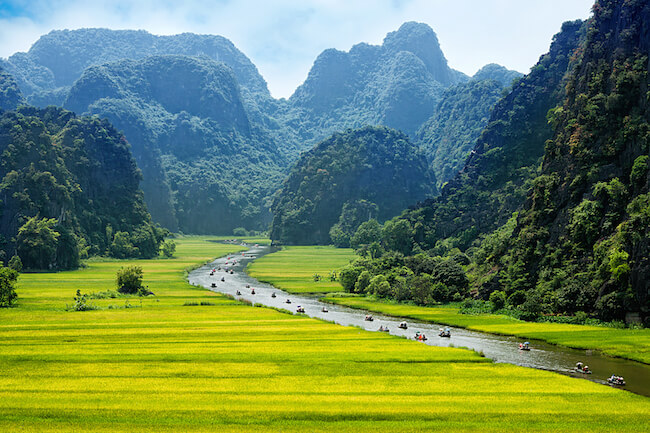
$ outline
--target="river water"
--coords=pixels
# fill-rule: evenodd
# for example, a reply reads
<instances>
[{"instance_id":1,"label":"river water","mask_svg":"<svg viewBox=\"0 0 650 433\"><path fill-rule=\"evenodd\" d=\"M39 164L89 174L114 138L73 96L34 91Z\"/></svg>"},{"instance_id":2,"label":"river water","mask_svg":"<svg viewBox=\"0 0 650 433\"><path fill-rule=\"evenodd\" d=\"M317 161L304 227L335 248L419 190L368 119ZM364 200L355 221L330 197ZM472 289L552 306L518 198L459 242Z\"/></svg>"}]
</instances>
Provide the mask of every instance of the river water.
<instances>
[{"instance_id":1,"label":"river water","mask_svg":"<svg viewBox=\"0 0 650 433\"><path fill-rule=\"evenodd\" d=\"M650 366L633 361L605 356L596 351L572 349L549 344L541 341L531 340L531 351L518 350L519 343L524 342L522 338L495 335L451 327L451 338L438 337L438 331L443 325L419 322L410 319L401 319L342 306L327 304L319 301L318 296L290 294L256 280L245 273L247 263L276 250L267 246L253 246L246 252L220 258L191 272L188 278L191 284L203 286L213 291L233 296L234 298L294 312L300 305L308 316L322 319L346 326L355 326L376 332L380 327L388 327L390 334L413 338L417 332L424 333L428 339L423 344L438 346L464 347L480 352L493 361L552 371L608 385L606 379L613 374L623 376L627 383L622 389L650 397ZM589 375L575 372L573 368L578 361L585 363L593 373ZM404 320L408 321L408 329L404 330L397 327ZM372 314L374 321L365 321L366 314ZM323 306L329 311L323 313ZM287 262L287 269L292 265ZM214 275L209 275L215 269Z\"/></svg>"}]
</instances>

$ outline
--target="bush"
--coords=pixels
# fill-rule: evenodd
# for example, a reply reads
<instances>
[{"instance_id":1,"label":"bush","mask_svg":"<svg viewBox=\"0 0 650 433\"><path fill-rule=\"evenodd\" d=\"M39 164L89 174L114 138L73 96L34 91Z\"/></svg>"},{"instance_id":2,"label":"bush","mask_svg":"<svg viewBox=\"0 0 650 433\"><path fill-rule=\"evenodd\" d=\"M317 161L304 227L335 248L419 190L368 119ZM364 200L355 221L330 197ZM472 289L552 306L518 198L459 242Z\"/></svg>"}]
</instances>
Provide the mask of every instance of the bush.
<instances>
[{"instance_id":1,"label":"bush","mask_svg":"<svg viewBox=\"0 0 650 433\"><path fill-rule=\"evenodd\" d=\"M16 271L17 272L21 272L23 269L23 264L19 256L17 255L13 255L15 256L12 256L8 263L8 267Z\"/></svg>"},{"instance_id":2,"label":"bush","mask_svg":"<svg viewBox=\"0 0 650 433\"><path fill-rule=\"evenodd\" d=\"M518 306L522 304L526 301L526 292L522 290L518 290L514 292L507 298L507 303L512 306Z\"/></svg>"},{"instance_id":3,"label":"bush","mask_svg":"<svg viewBox=\"0 0 650 433\"><path fill-rule=\"evenodd\" d=\"M499 290L492 292L489 297L489 300L492 304L492 310L495 311L502 309L505 306L506 302L506 294L502 291L497 291Z\"/></svg>"},{"instance_id":4,"label":"bush","mask_svg":"<svg viewBox=\"0 0 650 433\"><path fill-rule=\"evenodd\" d=\"M170 258L174 256L173 255L176 249L176 245L174 241L170 240L166 240L166 241L162 243L161 248L162 254L166 257Z\"/></svg>"},{"instance_id":5,"label":"bush","mask_svg":"<svg viewBox=\"0 0 650 433\"><path fill-rule=\"evenodd\" d=\"M78 289L74 298L75 303L73 304L72 309L75 311L86 311L99 309L93 304L89 304L87 301L90 295L86 294L81 294L80 290Z\"/></svg>"},{"instance_id":6,"label":"bush","mask_svg":"<svg viewBox=\"0 0 650 433\"><path fill-rule=\"evenodd\" d=\"M234 229L233 230L233 235L239 237L244 237L249 236L249 234L248 230L243 227L238 227Z\"/></svg>"},{"instance_id":7,"label":"bush","mask_svg":"<svg viewBox=\"0 0 650 433\"><path fill-rule=\"evenodd\" d=\"M135 294L143 289L142 283L143 279L143 269L139 266L129 266L125 267L121 267L117 272L116 280L118 293Z\"/></svg>"},{"instance_id":8,"label":"bush","mask_svg":"<svg viewBox=\"0 0 650 433\"><path fill-rule=\"evenodd\" d=\"M357 279L363 270L363 268L358 266L354 266L348 265L341 270L339 274L339 280L343 288L347 292L353 292L354 290Z\"/></svg>"},{"instance_id":9,"label":"bush","mask_svg":"<svg viewBox=\"0 0 650 433\"><path fill-rule=\"evenodd\" d=\"M0 267L0 308L8 307L12 306L15 301L17 297L15 290L15 284L17 280L18 276L18 272L16 270L6 267Z\"/></svg>"}]
</instances>

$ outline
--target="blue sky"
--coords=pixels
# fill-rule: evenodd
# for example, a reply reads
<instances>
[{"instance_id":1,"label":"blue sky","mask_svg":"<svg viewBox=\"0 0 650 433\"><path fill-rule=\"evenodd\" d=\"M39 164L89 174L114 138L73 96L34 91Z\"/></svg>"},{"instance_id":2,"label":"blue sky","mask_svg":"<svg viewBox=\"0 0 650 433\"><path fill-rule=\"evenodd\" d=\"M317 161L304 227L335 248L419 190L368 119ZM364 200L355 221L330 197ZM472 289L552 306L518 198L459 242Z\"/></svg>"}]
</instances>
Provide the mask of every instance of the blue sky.
<instances>
[{"instance_id":1,"label":"blue sky","mask_svg":"<svg viewBox=\"0 0 650 433\"><path fill-rule=\"evenodd\" d=\"M386 33L397 29L405 20L428 23L435 31L451 67L471 75L486 63L498 63L525 73L548 48L553 35L558 32L563 21L588 18L594 0L297 0L58 0L0 0L0 57L7 57L18 51L26 51L42 35L54 29L73 29L85 27L103 27L115 29L143 29L156 34L170 34L189 32L221 35L228 38L254 62L266 80L273 95L277 97L288 97L305 79L314 60L325 48L347 50L360 41L380 45Z\"/></svg>"}]
</instances>

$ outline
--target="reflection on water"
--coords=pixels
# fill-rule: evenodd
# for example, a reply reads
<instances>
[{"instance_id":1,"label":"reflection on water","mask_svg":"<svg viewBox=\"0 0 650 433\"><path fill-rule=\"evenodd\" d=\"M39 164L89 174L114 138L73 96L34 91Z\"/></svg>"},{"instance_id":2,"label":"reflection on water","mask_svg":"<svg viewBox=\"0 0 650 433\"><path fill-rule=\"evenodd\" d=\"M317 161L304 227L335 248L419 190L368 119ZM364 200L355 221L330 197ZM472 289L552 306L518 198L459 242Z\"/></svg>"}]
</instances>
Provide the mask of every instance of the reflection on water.
<instances>
[{"instance_id":1,"label":"reflection on water","mask_svg":"<svg viewBox=\"0 0 650 433\"><path fill-rule=\"evenodd\" d=\"M428 337L424 344L439 346L465 347L480 352L493 361L558 372L606 384L606 379L613 374L625 377L627 384L624 389L650 397L650 367L637 362L604 356L595 351L571 349L531 340L531 351L518 350L520 338L488 334L451 327L451 338L438 337L439 325L408 320L408 329L401 329L397 326L404 320L383 315L320 302L317 296L289 294L248 276L244 271L247 264L256 258L274 251L271 246L252 247L246 252L221 258L190 273L189 278L190 283L202 286L214 291L230 295L238 299L295 312L300 308L309 316L334 322L346 326L356 326L371 331L387 328L391 334L413 339L417 332L423 333ZM593 374L586 375L572 371L578 360L588 365ZM365 320L366 314L372 314L374 321Z\"/></svg>"}]
</instances>

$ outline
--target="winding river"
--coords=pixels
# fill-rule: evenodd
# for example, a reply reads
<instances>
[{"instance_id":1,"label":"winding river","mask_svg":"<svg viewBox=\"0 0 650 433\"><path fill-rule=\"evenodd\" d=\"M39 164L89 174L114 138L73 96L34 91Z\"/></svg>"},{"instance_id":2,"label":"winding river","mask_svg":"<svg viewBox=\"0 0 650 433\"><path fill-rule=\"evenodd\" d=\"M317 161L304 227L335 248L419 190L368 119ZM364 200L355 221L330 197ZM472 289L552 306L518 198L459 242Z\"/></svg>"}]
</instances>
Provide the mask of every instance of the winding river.
<instances>
[{"instance_id":1,"label":"winding river","mask_svg":"<svg viewBox=\"0 0 650 433\"><path fill-rule=\"evenodd\" d=\"M317 296L286 293L247 275L244 270L249 262L276 250L267 246L254 246L246 252L220 258L191 272L188 278L191 284L203 286L213 291L233 296L238 299L295 312L298 306L303 307L306 315L346 326L356 326L371 331L378 331L379 327L388 327L390 334L412 338L418 330L429 338L424 345L464 347L480 352L494 361L547 370L590 380L607 385L606 379L613 374L623 376L628 384L623 389L646 396L650 396L650 366L633 361L605 356L596 351L571 349L531 339L531 351L517 350L522 338L489 334L451 327L451 338L442 338L437 335L441 325L408 320L408 330L397 328L402 319L342 306L327 304L320 301ZM593 374L587 375L572 371L578 360L588 365ZM374 321L365 320L366 314L372 314ZM218 269L213 275L209 275L213 269Z\"/></svg>"}]
</instances>

